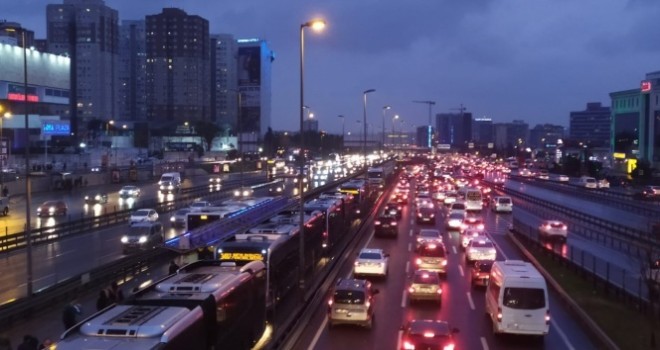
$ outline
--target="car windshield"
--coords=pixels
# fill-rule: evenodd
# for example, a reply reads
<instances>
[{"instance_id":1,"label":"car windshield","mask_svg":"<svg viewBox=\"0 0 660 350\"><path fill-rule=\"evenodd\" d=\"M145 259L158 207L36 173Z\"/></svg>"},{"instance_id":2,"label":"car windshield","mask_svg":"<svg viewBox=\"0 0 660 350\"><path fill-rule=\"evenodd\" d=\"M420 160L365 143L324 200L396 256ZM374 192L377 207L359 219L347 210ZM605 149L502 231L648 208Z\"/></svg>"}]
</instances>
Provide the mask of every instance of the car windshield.
<instances>
[{"instance_id":1,"label":"car windshield","mask_svg":"<svg viewBox=\"0 0 660 350\"><path fill-rule=\"evenodd\" d=\"M420 237L434 238L438 238L440 236L439 231L431 230L421 230L419 234Z\"/></svg>"},{"instance_id":2,"label":"car windshield","mask_svg":"<svg viewBox=\"0 0 660 350\"><path fill-rule=\"evenodd\" d=\"M359 255L359 259L378 260L382 259L382 257L380 253L366 252L364 252Z\"/></svg>"},{"instance_id":3,"label":"car windshield","mask_svg":"<svg viewBox=\"0 0 660 350\"><path fill-rule=\"evenodd\" d=\"M433 338L438 339L444 338L447 339L449 338L449 326L444 322L422 321L418 321L410 323L409 331L408 333L410 337L420 340L424 339L426 334L426 338L428 338L430 334L433 334Z\"/></svg>"},{"instance_id":4,"label":"car windshield","mask_svg":"<svg viewBox=\"0 0 660 350\"><path fill-rule=\"evenodd\" d=\"M558 228L563 226L564 225L560 222L552 222L550 225L555 228Z\"/></svg>"},{"instance_id":5,"label":"car windshield","mask_svg":"<svg viewBox=\"0 0 660 350\"><path fill-rule=\"evenodd\" d=\"M460 203L456 203L452 205L451 209L454 210L465 210L466 208L464 204Z\"/></svg>"},{"instance_id":6,"label":"car windshield","mask_svg":"<svg viewBox=\"0 0 660 350\"><path fill-rule=\"evenodd\" d=\"M509 198L499 198L498 201L498 203L503 204L509 204L511 203L511 199Z\"/></svg>"},{"instance_id":7,"label":"car windshield","mask_svg":"<svg viewBox=\"0 0 660 350\"><path fill-rule=\"evenodd\" d=\"M510 308L517 309L524 309L531 310L540 309L545 307L545 293L543 289L537 288L529 288L509 287L504 289L503 300L503 305Z\"/></svg>"},{"instance_id":8,"label":"car windshield","mask_svg":"<svg viewBox=\"0 0 660 350\"><path fill-rule=\"evenodd\" d=\"M492 261L482 261L475 264L475 268L476 268L481 272L490 272L492 267L493 263Z\"/></svg>"},{"instance_id":9,"label":"car windshield","mask_svg":"<svg viewBox=\"0 0 660 350\"><path fill-rule=\"evenodd\" d=\"M445 257L445 251L443 247L441 246L434 246L436 247L428 246L425 246L421 247L419 252L420 256L427 257Z\"/></svg>"},{"instance_id":10,"label":"car windshield","mask_svg":"<svg viewBox=\"0 0 660 350\"><path fill-rule=\"evenodd\" d=\"M335 303L342 304L363 304L365 300L365 293L361 291L336 290L333 298Z\"/></svg>"},{"instance_id":11,"label":"car windshield","mask_svg":"<svg viewBox=\"0 0 660 350\"><path fill-rule=\"evenodd\" d=\"M476 248L492 248L493 246L492 242L488 241L478 241L473 239L471 242L471 247Z\"/></svg>"},{"instance_id":12,"label":"car windshield","mask_svg":"<svg viewBox=\"0 0 660 350\"><path fill-rule=\"evenodd\" d=\"M457 213L452 213L454 214L450 214L449 217L450 220L462 220L464 218L463 214Z\"/></svg>"},{"instance_id":13,"label":"car windshield","mask_svg":"<svg viewBox=\"0 0 660 350\"><path fill-rule=\"evenodd\" d=\"M172 180L172 177L170 176L163 176L162 178L161 176L161 181L166 182L168 182Z\"/></svg>"},{"instance_id":14,"label":"car windshield","mask_svg":"<svg viewBox=\"0 0 660 350\"><path fill-rule=\"evenodd\" d=\"M423 273L416 273L413 278L413 283L418 284L439 284L439 278L437 273L433 272L425 272Z\"/></svg>"},{"instance_id":15,"label":"car windshield","mask_svg":"<svg viewBox=\"0 0 660 350\"><path fill-rule=\"evenodd\" d=\"M149 214L149 210L138 210L136 211L135 211L133 215L136 216L147 216Z\"/></svg>"},{"instance_id":16,"label":"car windshield","mask_svg":"<svg viewBox=\"0 0 660 350\"><path fill-rule=\"evenodd\" d=\"M180 209L175 212L175 215L185 215L191 211L187 209Z\"/></svg>"}]
</instances>

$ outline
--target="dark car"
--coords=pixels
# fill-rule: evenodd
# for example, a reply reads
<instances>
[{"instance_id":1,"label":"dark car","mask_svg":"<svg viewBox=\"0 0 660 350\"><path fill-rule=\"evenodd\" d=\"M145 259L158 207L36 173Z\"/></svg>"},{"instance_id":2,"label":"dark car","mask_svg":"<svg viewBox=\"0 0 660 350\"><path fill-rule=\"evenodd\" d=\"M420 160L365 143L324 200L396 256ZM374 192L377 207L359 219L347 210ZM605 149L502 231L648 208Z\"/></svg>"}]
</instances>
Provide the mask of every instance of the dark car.
<instances>
[{"instance_id":1,"label":"dark car","mask_svg":"<svg viewBox=\"0 0 660 350\"><path fill-rule=\"evenodd\" d=\"M48 216L67 215L68 208L65 202L60 200L55 200L53 201L47 201L41 204L37 209L37 215L40 217L44 216Z\"/></svg>"},{"instance_id":2,"label":"dark car","mask_svg":"<svg viewBox=\"0 0 660 350\"><path fill-rule=\"evenodd\" d=\"M84 197L85 204L104 204L108 203L108 194L106 193L97 193L93 194L89 194Z\"/></svg>"},{"instance_id":3,"label":"dark car","mask_svg":"<svg viewBox=\"0 0 660 350\"><path fill-rule=\"evenodd\" d=\"M403 334L402 337L402 349L430 349L435 350L454 349L455 345L454 334L458 333L458 329L450 327L446 321L425 319L427 320L412 320L402 327Z\"/></svg>"},{"instance_id":4,"label":"dark car","mask_svg":"<svg viewBox=\"0 0 660 350\"><path fill-rule=\"evenodd\" d=\"M392 216L396 217L397 220L401 219L402 215L402 206L396 203L387 203L385 207L384 211L388 216Z\"/></svg>"},{"instance_id":5,"label":"dark car","mask_svg":"<svg viewBox=\"0 0 660 350\"><path fill-rule=\"evenodd\" d=\"M383 215L375 219L374 225L375 229L374 234L376 236L384 236L397 237L398 233L397 220L395 216Z\"/></svg>"},{"instance_id":6,"label":"dark car","mask_svg":"<svg viewBox=\"0 0 660 350\"><path fill-rule=\"evenodd\" d=\"M489 279L491 269L494 262L493 260L476 260L473 265L471 276L471 284L473 287L478 286L487 286Z\"/></svg>"},{"instance_id":7,"label":"dark car","mask_svg":"<svg viewBox=\"0 0 660 350\"><path fill-rule=\"evenodd\" d=\"M660 186L645 186L641 192L637 195L642 199L649 200L656 200L660 199Z\"/></svg>"},{"instance_id":8,"label":"dark car","mask_svg":"<svg viewBox=\"0 0 660 350\"><path fill-rule=\"evenodd\" d=\"M423 224L421 223L434 225L436 223L435 212L435 208L432 206L420 206L417 210L416 220L418 224Z\"/></svg>"}]
</instances>

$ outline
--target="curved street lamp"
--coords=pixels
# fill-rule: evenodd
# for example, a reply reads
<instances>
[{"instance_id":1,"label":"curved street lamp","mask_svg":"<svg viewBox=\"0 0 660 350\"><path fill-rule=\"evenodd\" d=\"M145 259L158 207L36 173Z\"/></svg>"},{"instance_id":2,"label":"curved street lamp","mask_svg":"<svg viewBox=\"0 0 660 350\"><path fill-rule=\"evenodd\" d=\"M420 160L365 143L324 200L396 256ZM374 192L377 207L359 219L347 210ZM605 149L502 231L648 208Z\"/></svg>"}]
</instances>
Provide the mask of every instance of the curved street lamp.
<instances>
[{"instance_id":1,"label":"curved street lamp","mask_svg":"<svg viewBox=\"0 0 660 350\"><path fill-rule=\"evenodd\" d=\"M366 166L367 160L367 120L367 94L372 93L376 91L375 89L370 89L363 91L363 129L364 133L363 138L363 149L364 163Z\"/></svg>"}]
</instances>

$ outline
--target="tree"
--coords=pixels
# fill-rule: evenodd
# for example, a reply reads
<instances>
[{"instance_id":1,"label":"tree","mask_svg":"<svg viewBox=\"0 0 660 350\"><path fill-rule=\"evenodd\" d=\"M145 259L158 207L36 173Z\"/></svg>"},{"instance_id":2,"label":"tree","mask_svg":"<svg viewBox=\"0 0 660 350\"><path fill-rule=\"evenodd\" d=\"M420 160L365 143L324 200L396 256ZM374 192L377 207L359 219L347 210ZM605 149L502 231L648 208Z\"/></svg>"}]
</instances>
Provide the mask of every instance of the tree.
<instances>
[{"instance_id":1,"label":"tree","mask_svg":"<svg viewBox=\"0 0 660 350\"><path fill-rule=\"evenodd\" d=\"M206 121L200 120L195 123L195 129L197 134L205 141L207 150L210 150L214 138L220 133L221 129L214 123Z\"/></svg>"}]
</instances>

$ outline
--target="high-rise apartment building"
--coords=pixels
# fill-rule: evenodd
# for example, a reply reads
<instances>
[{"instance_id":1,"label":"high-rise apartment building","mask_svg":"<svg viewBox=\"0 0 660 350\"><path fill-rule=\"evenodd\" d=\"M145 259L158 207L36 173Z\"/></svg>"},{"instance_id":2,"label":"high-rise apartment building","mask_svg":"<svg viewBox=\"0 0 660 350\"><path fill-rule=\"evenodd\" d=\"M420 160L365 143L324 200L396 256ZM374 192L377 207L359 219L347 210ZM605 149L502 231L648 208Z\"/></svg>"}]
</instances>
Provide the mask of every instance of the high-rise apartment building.
<instances>
[{"instance_id":1,"label":"high-rise apartment building","mask_svg":"<svg viewBox=\"0 0 660 350\"><path fill-rule=\"evenodd\" d=\"M251 134L250 140L256 135L257 139L261 139L271 125L271 67L274 60L274 54L265 40L257 39L237 39L238 47L237 75L238 81L238 87L241 94L241 102L239 114L241 128L243 133Z\"/></svg>"},{"instance_id":2,"label":"high-rise apartment building","mask_svg":"<svg viewBox=\"0 0 660 350\"><path fill-rule=\"evenodd\" d=\"M610 107L602 106L600 102L589 102L585 111L574 111L570 113L570 139L587 144L591 144L597 146L607 145L609 143L611 122L611 111Z\"/></svg>"},{"instance_id":3,"label":"high-rise apartment building","mask_svg":"<svg viewBox=\"0 0 660 350\"><path fill-rule=\"evenodd\" d=\"M146 102L146 24L144 20L123 20L120 28L119 51L119 62L118 79L119 83L118 94L118 99L119 119L123 120L140 121L146 120L146 113L147 109Z\"/></svg>"},{"instance_id":4,"label":"high-rise apartment building","mask_svg":"<svg viewBox=\"0 0 660 350\"><path fill-rule=\"evenodd\" d=\"M238 89L237 66L238 48L237 43L232 34L215 34L210 36L210 40L211 70L210 74L211 92L210 96L211 102L211 115L210 119L219 125L227 136L236 132L238 109Z\"/></svg>"},{"instance_id":5,"label":"high-rise apartment building","mask_svg":"<svg viewBox=\"0 0 660 350\"><path fill-rule=\"evenodd\" d=\"M482 118L475 118L472 124L472 139L476 142L482 145L486 145L494 142L494 131L492 119L484 117Z\"/></svg>"},{"instance_id":6,"label":"high-rise apartment building","mask_svg":"<svg viewBox=\"0 0 660 350\"><path fill-rule=\"evenodd\" d=\"M151 122L158 124L177 124L202 120L210 120L210 83L209 24L207 20L197 15L188 15L185 11L175 8L164 8L160 14L146 16L146 41L147 47L146 68L147 80L146 85L147 107L147 119Z\"/></svg>"},{"instance_id":7,"label":"high-rise apartment building","mask_svg":"<svg viewBox=\"0 0 660 350\"><path fill-rule=\"evenodd\" d=\"M117 11L105 5L104 0L64 0L62 4L47 4L47 33L48 49L51 53L68 55L71 59L71 122L72 132L78 137L78 125L84 126L86 121L93 119L110 120L118 118L117 102L118 36L118 15Z\"/></svg>"},{"instance_id":8,"label":"high-rise apartment building","mask_svg":"<svg viewBox=\"0 0 660 350\"><path fill-rule=\"evenodd\" d=\"M454 148L467 148L468 144L472 139L472 114L464 112L462 113L440 113L436 115L436 125L439 144L449 144Z\"/></svg>"}]
</instances>

